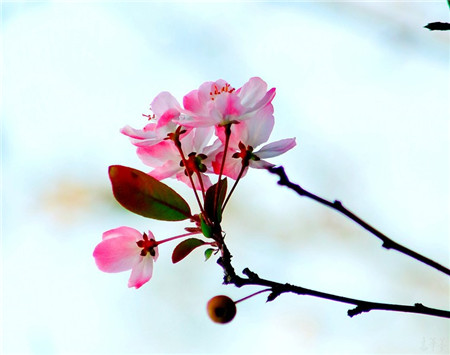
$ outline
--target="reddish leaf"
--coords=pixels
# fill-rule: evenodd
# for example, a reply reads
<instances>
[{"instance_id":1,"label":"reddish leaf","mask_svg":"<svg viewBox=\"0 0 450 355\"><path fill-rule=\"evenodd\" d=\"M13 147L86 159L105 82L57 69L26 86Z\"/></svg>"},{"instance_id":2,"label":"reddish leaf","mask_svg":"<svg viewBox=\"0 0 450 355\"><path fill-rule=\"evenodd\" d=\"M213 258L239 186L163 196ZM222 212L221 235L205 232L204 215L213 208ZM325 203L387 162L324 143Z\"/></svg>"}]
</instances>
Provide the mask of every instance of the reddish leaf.
<instances>
[{"instance_id":1,"label":"reddish leaf","mask_svg":"<svg viewBox=\"0 0 450 355\"><path fill-rule=\"evenodd\" d=\"M109 166L109 174L112 185L113 193L117 201L124 207L134 213L150 218L169 221L180 221L191 217L190 207L182 197L172 189L163 183L145 173L138 170L119 165Z\"/></svg>"},{"instance_id":2,"label":"reddish leaf","mask_svg":"<svg viewBox=\"0 0 450 355\"><path fill-rule=\"evenodd\" d=\"M172 262L175 263L179 262L192 252L193 250L202 245L206 244L205 242L199 239L195 238L190 238L183 241L175 247L175 248L172 255Z\"/></svg>"}]
</instances>

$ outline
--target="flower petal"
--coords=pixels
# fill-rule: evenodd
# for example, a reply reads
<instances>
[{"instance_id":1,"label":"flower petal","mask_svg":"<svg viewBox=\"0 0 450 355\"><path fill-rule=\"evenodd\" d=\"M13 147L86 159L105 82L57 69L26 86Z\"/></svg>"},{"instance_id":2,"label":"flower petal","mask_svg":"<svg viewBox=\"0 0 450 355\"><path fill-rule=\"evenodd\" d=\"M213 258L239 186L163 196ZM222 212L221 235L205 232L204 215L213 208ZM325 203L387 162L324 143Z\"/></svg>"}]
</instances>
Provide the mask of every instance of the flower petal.
<instances>
[{"instance_id":1,"label":"flower petal","mask_svg":"<svg viewBox=\"0 0 450 355\"><path fill-rule=\"evenodd\" d=\"M157 144L150 146L137 147L137 154L141 161L148 166L153 167L157 167L163 165L166 161L172 159L170 158L179 154L176 148L172 141L165 140Z\"/></svg>"},{"instance_id":2,"label":"flower petal","mask_svg":"<svg viewBox=\"0 0 450 355\"><path fill-rule=\"evenodd\" d=\"M137 289L150 280L152 276L153 272L153 258L149 253L144 257L140 256L140 260L133 266L131 274L128 283L128 287L134 287Z\"/></svg>"},{"instance_id":3,"label":"flower petal","mask_svg":"<svg viewBox=\"0 0 450 355\"><path fill-rule=\"evenodd\" d=\"M164 91L157 95L151 104L151 109L156 116L157 118L161 117L164 113L170 109L176 109L177 111L181 111L181 107L180 105L173 95L168 92Z\"/></svg>"},{"instance_id":4,"label":"flower petal","mask_svg":"<svg viewBox=\"0 0 450 355\"><path fill-rule=\"evenodd\" d=\"M223 93L216 96L214 101L215 105L215 110L211 111L211 115L215 115L217 112L223 121L227 122L237 118L244 112L245 108L241 104L239 97L235 94Z\"/></svg>"},{"instance_id":5,"label":"flower petal","mask_svg":"<svg viewBox=\"0 0 450 355\"><path fill-rule=\"evenodd\" d=\"M125 226L124 226L109 230L103 233L102 238L104 240L106 239L119 237L126 236L133 236L138 240L142 239L142 233L141 233L137 230L133 228Z\"/></svg>"},{"instance_id":6,"label":"flower petal","mask_svg":"<svg viewBox=\"0 0 450 355\"><path fill-rule=\"evenodd\" d=\"M175 176L178 180L183 182L190 187L192 187L192 185L188 176L184 172L180 172ZM212 184L210 178L206 175L202 173L201 176L204 189L207 190ZM198 177L197 174L194 174L191 176L194 183L194 186L196 190L202 190L202 185L201 185Z\"/></svg>"},{"instance_id":7,"label":"flower petal","mask_svg":"<svg viewBox=\"0 0 450 355\"><path fill-rule=\"evenodd\" d=\"M274 142L268 144L262 147L259 151L255 152L253 153L260 158L268 158L277 156L282 154L296 146L296 139L294 138L287 138L289 139L284 139Z\"/></svg>"},{"instance_id":8,"label":"flower petal","mask_svg":"<svg viewBox=\"0 0 450 355\"><path fill-rule=\"evenodd\" d=\"M255 161L251 160L249 163L249 166L253 168L260 169L265 169L276 166L273 164L261 159L262 160Z\"/></svg>"},{"instance_id":9,"label":"flower petal","mask_svg":"<svg viewBox=\"0 0 450 355\"><path fill-rule=\"evenodd\" d=\"M249 81L242 86L238 91L238 94L241 100L242 105L248 107L252 107L255 105L263 98L267 91L267 83L262 80L261 78L257 77L251 77Z\"/></svg>"},{"instance_id":10,"label":"flower petal","mask_svg":"<svg viewBox=\"0 0 450 355\"><path fill-rule=\"evenodd\" d=\"M270 104L255 113L253 117L236 125L235 132L237 140L242 142L247 145L251 146L255 148L268 140L273 129L274 125L273 108L272 104Z\"/></svg>"},{"instance_id":11,"label":"flower petal","mask_svg":"<svg viewBox=\"0 0 450 355\"><path fill-rule=\"evenodd\" d=\"M157 167L148 174L158 180L162 180L167 178L172 177L182 170L184 171L184 167L180 167L179 163L173 161L169 161L167 162L161 166Z\"/></svg>"},{"instance_id":12,"label":"flower petal","mask_svg":"<svg viewBox=\"0 0 450 355\"><path fill-rule=\"evenodd\" d=\"M232 156L234 152L233 150L228 150L223 169L223 174L235 180L237 179L242 168L242 159L238 158L233 158ZM212 163L213 168L215 174L220 174L220 171L222 163L223 156L223 152L221 152L216 155L215 159ZM248 169L246 168L244 172L241 177L245 176Z\"/></svg>"},{"instance_id":13,"label":"flower petal","mask_svg":"<svg viewBox=\"0 0 450 355\"><path fill-rule=\"evenodd\" d=\"M133 235L124 235L117 237L113 237L107 238L98 244L94 250L93 255L98 268L102 271L112 273L125 271L131 269L139 260L140 249L136 243L136 237Z\"/></svg>"}]
</instances>

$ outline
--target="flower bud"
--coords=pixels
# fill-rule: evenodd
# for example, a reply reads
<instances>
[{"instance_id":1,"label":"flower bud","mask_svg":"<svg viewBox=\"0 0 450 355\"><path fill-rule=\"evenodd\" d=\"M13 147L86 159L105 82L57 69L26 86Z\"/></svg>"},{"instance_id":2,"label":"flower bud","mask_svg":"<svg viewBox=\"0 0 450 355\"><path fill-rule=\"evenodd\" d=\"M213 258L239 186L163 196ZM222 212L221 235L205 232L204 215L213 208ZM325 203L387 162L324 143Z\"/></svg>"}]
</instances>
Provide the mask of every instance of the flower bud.
<instances>
[{"instance_id":1,"label":"flower bud","mask_svg":"<svg viewBox=\"0 0 450 355\"><path fill-rule=\"evenodd\" d=\"M208 314L212 321L224 324L229 322L233 319L236 314L236 308L235 303L232 299L228 297L223 295L219 295L212 298L208 301L207 306L207 310Z\"/></svg>"}]
</instances>

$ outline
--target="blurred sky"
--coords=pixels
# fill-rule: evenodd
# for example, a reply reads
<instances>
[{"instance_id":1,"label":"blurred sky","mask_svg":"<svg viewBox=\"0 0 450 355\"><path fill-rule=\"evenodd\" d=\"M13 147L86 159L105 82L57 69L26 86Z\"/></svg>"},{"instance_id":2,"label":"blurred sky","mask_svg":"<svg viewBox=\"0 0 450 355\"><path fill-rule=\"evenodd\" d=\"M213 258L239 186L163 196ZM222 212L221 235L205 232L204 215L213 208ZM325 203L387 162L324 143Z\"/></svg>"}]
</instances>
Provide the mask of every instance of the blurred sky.
<instances>
[{"instance_id":1,"label":"blurred sky","mask_svg":"<svg viewBox=\"0 0 450 355\"><path fill-rule=\"evenodd\" d=\"M184 223L162 223L128 213L113 201L106 167L119 163L147 171L127 138L118 132L126 124L141 128L151 100L161 91L169 91L179 98L205 81L222 78L238 88L253 76L260 76L278 91L274 101L276 124L271 140L297 136L298 147L272 161L284 165L291 180L328 199L340 199L347 207L397 241L449 267L449 33L428 31L422 27L432 21L449 21L446 2L128 2L2 2L2 347L4 354L151 354L174 353L201 354L338 353L342 354L449 353L449 326L446 320L423 316L373 311L350 319L346 314L348 306L309 297L285 295L266 305L263 294L238 305L237 319L225 327L214 324L206 317L205 304L210 297L224 293L237 300L258 289L223 286L221 270L212 260L204 264L202 252L195 252L182 263L171 265L172 244L162 246L152 281L138 290L126 288L128 273L106 275L97 269L91 254L103 231L123 225L143 230L151 229L159 240L183 232ZM276 185L276 178L263 171L251 171L240 184L224 216L224 227L236 270L249 267L263 277L354 298L393 303L421 303L433 307L449 309L449 282L446 276L397 252L384 250L377 239L343 217ZM176 181L167 182L192 202L190 191Z\"/></svg>"}]
</instances>

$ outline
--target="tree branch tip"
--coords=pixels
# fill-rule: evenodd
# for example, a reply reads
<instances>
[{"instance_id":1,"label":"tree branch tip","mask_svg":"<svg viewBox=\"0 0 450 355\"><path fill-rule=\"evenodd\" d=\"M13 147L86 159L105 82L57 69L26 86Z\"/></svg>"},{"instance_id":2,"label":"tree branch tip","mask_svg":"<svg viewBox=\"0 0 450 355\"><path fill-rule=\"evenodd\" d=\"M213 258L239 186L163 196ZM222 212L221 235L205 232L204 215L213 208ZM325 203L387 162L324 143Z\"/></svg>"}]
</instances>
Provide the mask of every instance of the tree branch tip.
<instances>
[{"instance_id":1,"label":"tree branch tip","mask_svg":"<svg viewBox=\"0 0 450 355\"><path fill-rule=\"evenodd\" d=\"M245 275L250 279L256 280L254 279L259 279L259 277L256 273L252 272L249 268L246 268L241 272Z\"/></svg>"},{"instance_id":2,"label":"tree branch tip","mask_svg":"<svg viewBox=\"0 0 450 355\"><path fill-rule=\"evenodd\" d=\"M281 295L281 292L272 291L268 296L266 301L267 302L265 303L270 302L274 300L279 296Z\"/></svg>"},{"instance_id":3,"label":"tree branch tip","mask_svg":"<svg viewBox=\"0 0 450 355\"><path fill-rule=\"evenodd\" d=\"M366 309L358 305L358 306L354 308L347 311L347 315L351 318L352 318L356 315L358 315L364 312L366 312L370 311L370 309Z\"/></svg>"},{"instance_id":4,"label":"tree branch tip","mask_svg":"<svg viewBox=\"0 0 450 355\"><path fill-rule=\"evenodd\" d=\"M428 29L431 31L437 31L435 30L441 31L445 31L450 30L450 23L438 22L434 22L426 25L423 27Z\"/></svg>"}]
</instances>

